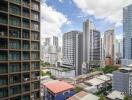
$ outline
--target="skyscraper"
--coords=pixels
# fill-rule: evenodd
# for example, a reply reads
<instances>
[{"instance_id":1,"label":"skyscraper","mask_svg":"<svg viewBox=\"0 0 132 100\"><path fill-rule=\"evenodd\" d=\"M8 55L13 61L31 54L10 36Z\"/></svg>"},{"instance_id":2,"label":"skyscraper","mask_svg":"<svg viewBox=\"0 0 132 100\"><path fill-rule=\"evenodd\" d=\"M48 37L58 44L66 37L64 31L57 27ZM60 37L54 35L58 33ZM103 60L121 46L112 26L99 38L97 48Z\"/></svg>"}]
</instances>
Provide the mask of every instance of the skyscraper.
<instances>
[{"instance_id":1,"label":"skyscraper","mask_svg":"<svg viewBox=\"0 0 132 100\"><path fill-rule=\"evenodd\" d=\"M126 59L132 59L132 4L130 5L126 6L128 7L123 8L123 58Z\"/></svg>"},{"instance_id":2,"label":"skyscraper","mask_svg":"<svg viewBox=\"0 0 132 100\"><path fill-rule=\"evenodd\" d=\"M64 33L63 38L63 60L62 62L63 66L71 68L76 70L76 75L77 75L81 74L81 70L82 58L82 33L77 31L69 31L71 32Z\"/></svg>"},{"instance_id":3,"label":"skyscraper","mask_svg":"<svg viewBox=\"0 0 132 100\"><path fill-rule=\"evenodd\" d=\"M36 100L40 99L40 45L39 47L40 41L40 0L1 0L0 3L0 100Z\"/></svg>"},{"instance_id":4,"label":"skyscraper","mask_svg":"<svg viewBox=\"0 0 132 100\"><path fill-rule=\"evenodd\" d=\"M44 41L45 45L46 46L50 46L51 44L51 39L52 38L49 37L45 38L45 43Z\"/></svg>"},{"instance_id":5,"label":"skyscraper","mask_svg":"<svg viewBox=\"0 0 132 100\"><path fill-rule=\"evenodd\" d=\"M53 37L53 45L57 47L55 48L58 48L58 37L54 36Z\"/></svg>"},{"instance_id":6,"label":"skyscraper","mask_svg":"<svg viewBox=\"0 0 132 100\"><path fill-rule=\"evenodd\" d=\"M83 24L83 58L82 71L83 73L87 73L90 69L90 67L96 66L100 66L100 32L97 30L96 30L95 26L94 26L92 21L88 20L86 20Z\"/></svg>"},{"instance_id":7,"label":"skyscraper","mask_svg":"<svg viewBox=\"0 0 132 100\"><path fill-rule=\"evenodd\" d=\"M104 36L104 58L110 58L111 60L111 64L114 64L115 56L115 40L114 29L110 29L110 30L105 31Z\"/></svg>"}]
</instances>

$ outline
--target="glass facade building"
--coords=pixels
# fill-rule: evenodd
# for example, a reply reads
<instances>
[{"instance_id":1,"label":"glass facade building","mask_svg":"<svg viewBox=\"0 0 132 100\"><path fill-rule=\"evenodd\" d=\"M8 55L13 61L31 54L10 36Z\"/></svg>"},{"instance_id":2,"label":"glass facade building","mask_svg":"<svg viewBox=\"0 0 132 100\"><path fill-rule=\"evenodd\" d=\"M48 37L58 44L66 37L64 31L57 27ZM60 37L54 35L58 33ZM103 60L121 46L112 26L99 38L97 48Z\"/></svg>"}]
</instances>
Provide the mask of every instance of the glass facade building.
<instances>
[{"instance_id":1,"label":"glass facade building","mask_svg":"<svg viewBox=\"0 0 132 100\"><path fill-rule=\"evenodd\" d=\"M40 0L1 0L0 3L0 100L40 100Z\"/></svg>"}]
</instances>

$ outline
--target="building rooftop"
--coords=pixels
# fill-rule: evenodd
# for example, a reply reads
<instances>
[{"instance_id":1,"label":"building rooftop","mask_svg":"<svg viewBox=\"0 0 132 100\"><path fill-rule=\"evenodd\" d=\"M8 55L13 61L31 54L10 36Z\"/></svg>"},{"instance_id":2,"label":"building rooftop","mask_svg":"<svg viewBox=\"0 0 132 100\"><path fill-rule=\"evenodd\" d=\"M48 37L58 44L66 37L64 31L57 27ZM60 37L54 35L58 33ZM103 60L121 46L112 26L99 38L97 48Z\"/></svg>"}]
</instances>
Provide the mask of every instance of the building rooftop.
<instances>
[{"instance_id":1,"label":"building rooftop","mask_svg":"<svg viewBox=\"0 0 132 100\"><path fill-rule=\"evenodd\" d=\"M107 96L107 98L114 100L119 99L119 100L123 100L124 96L124 94L122 92L118 91L114 90L116 91L114 91Z\"/></svg>"},{"instance_id":2,"label":"building rooftop","mask_svg":"<svg viewBox=\"0 0 132 100\"><path fill-rule=\"evenodd\" d=\"M111 79L111 78L105 75L101 75L96 77L97 78L104 81L110 81Z\"/></svg>"},{"instance_id":3,"label":"building rooftop","mask_svg":"<svg viewBox=\"0 0 132 100\"><path fill-rule=\"evenodd\" d=\"M55 94L62 92L67 90L75 88L74 87L74 86L66 82L62 81L55 80L47 83L44 83L43 85Z\"/></svg>"},{"instance_id":4,"label":"building rooftop","mask_svg":"<svg viewBox=\"0 0 132 100\"><path fill-rule=\"evenodd\" d=\"M91 79L87 81L85 81L85 82L90 84L94 86L100 85L101 84L105 82L106 81L101 80L97 78L92 78L94 79Z\"/></svg>"},{"instance_id":5,"label":"building rooftop","mask_svg":"<svg viewBox=\"0 0 132 100\"><path fill-rule=\"evenodd\" d=\"M66 100L98 100L100 98L96 96L90 93L89 93L82 91L69 98Z\"/></svg>"},{"instance_id":6,"label":"building rooftop","mask_svg":"<svg viewBox=\"0 0 132 100\"><path fill-rule=\"evenodd\" d=\"M132 68L128 67L122 67L118 69L123 70L131 71L132 69Z\"/></svg>"}]
</instances>

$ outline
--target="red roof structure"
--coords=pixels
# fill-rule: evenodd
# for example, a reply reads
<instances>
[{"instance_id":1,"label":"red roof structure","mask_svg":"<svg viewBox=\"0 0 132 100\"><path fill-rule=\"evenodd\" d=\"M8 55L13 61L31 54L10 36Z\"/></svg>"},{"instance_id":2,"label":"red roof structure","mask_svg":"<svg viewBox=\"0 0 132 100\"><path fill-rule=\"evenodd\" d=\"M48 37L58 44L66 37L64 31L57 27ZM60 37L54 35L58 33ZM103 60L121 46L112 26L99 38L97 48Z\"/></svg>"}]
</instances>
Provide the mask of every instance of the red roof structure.
<instances>
[{"instance_id":1,"label":"red roof structure","mask_svg":"<svg viewBox=\"0 0 132 100\"><path fill-rule=\"evenodd\" d=\"M68 83L67 82L54 80L54 81L46 83L43 84L43 85L55 94L65 91L70 89L74 89L74 86Z\"/></svg>"}]
</instances>

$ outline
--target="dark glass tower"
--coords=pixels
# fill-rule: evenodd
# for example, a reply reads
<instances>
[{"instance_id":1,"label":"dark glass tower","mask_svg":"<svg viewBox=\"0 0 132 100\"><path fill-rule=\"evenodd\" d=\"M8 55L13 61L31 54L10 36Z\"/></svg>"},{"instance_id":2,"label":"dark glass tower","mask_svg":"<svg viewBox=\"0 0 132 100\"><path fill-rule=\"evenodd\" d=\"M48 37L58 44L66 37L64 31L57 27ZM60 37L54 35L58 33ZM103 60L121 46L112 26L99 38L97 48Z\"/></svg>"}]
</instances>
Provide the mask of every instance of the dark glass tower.
<instances>
[{"instance_id":1,"label":"dark glass tower","mask_svg":"<svg viewBox=\"0 0 132 100\"><path fill-rule=\"evenodd\" d=\"M40 98L40 0L0 0L0 100L39 100Z\"/></svg>"}]
</instances>

